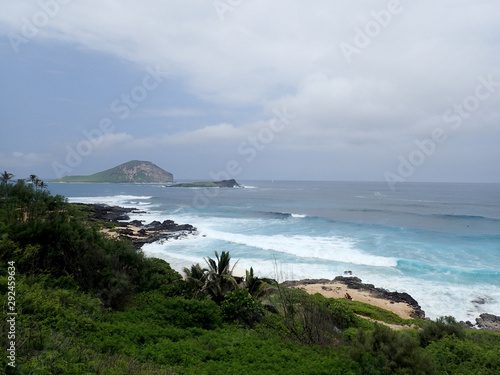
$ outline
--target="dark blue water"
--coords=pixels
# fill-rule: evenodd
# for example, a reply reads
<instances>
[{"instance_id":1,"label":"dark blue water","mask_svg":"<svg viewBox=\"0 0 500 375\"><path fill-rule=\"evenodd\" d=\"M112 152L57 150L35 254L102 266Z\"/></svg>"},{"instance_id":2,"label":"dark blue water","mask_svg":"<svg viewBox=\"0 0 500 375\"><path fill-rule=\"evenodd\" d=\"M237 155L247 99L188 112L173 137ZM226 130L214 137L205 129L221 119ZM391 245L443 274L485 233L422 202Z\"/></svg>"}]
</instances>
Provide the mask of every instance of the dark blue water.
<instances>
[{"instance_id":1,"label":"dark blue water","mask_svg":"<svg viewBox=\"0 0 500 375\"><path fill-rule=\"evenodd\" d=\"M335 182L287 182L256 181L244 183L245 189L209 189L167 188L162 185L104 184L50 184L50 190L79 201L98 202L143 208L147 213L133 217L145 221L171 219L181 223L191 223L199 228L199 234L185 240L148 245L144 248L145 252L165 259L178 269L213 255L213 251L229 251L240 267L254 267L258 274L278 278L332 278L349 270L364 281L393 290L408 292L419 301L428 316L453 315L460 319L472 319L484 311L500 315L500 184L405 184L392 193L385 183ZM487 300L485 304L474 303L479 297Z\"/></svg>"}]
</instances>

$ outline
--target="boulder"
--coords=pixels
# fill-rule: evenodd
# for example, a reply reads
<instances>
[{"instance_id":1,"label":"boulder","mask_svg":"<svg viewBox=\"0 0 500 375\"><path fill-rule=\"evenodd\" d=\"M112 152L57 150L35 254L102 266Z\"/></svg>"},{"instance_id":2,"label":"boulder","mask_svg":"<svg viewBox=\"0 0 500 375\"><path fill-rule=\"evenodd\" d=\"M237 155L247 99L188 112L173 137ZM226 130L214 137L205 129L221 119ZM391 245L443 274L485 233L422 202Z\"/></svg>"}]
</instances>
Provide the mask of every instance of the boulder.
<instances>
[{"instance_id":1,"label":"boulder","mask_svg":"<svg viewBox=\"0 0 500 375\"><path fill-rule=\"evenodd\" d=\"M476 318L476 321L478 328L494 332L500 332L500 316L497 316L492 314L482 313L479 318Z\"/></svg>"}]
</instances>

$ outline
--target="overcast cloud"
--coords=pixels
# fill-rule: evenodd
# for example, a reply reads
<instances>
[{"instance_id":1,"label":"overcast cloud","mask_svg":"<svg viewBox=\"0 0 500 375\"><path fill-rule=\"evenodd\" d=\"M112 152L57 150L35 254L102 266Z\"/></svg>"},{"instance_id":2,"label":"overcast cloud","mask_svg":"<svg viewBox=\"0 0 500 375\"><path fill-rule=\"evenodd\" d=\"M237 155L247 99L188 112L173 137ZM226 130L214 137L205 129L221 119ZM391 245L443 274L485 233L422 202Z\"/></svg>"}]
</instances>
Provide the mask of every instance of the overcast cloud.
<instances>
[{"instance_id":1,"label":"overcast cloud","mask_svg":"<svg viewBox=\"0 0 500 375\"><path fill-rule=\"evenodd\" d=\"M211 172L224 170L231 159L240 163L237 179L388 180L390 187L408 181L500 182L500 4L499 0L467 1L383 1L217 0L213 1L51 0L29 1L17 0L0 3L0 67L2 82L0 89L2 134L0 142L0 168L26 178L31 172L50 179L59 174L90 174L132 159L149 160L174 174L175 178L209 178Z\"/></svg>"}]
</instances>

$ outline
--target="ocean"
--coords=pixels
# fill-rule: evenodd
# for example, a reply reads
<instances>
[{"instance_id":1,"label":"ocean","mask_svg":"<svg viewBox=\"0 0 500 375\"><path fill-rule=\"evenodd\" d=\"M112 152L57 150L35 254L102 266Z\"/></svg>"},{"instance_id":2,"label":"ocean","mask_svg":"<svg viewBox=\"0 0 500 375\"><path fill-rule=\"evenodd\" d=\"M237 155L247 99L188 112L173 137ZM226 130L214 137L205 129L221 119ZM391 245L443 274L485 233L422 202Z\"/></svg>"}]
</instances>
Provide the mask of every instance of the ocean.
<instances>
[{"instance_id":1,"label":"ocean","mask_svg":"<svg viewBox=\"0 0 500 375\"><path fill-rule=\"evenodd\" d=\"M101 203L137 208L144 212L131 215L131 219L150 221L171 219L180 224L189 223L198 228L198 234L183 239L145 245L142 250L148 255L164 259L179 271L195 263L204 264L204 257L214 257L214 251L229 251L238 268L253 268L258 276L284 280L315 278L332 279L347 272L367 283L393 291L406 292L417 300L429 318L451 315L459 320L472 321L482 313L500 314L500 184L404 183L393 192L381 182L242 181L244 188L168 188L161 184L49 184L50 192L67 196L70 202Z\"/></svg>"}]
</instances>

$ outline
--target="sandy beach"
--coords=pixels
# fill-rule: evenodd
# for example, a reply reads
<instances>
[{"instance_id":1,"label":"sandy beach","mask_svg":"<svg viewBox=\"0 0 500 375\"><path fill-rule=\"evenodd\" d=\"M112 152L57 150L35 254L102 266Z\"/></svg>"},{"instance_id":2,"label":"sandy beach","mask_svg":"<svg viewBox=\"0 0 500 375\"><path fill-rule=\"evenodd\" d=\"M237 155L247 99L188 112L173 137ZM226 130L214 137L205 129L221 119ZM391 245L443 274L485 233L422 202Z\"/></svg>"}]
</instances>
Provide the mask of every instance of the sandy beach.
<instances>
[{"instance_id":1,"label":"sandy beach","mask_svg":"<svg viewBox=\"0 0 500 375\"><path fill-rule=\"evenodd\" d=\"M322 282L300 281L289 283L288 286L301 289L311 294L319 293L328 298L345 298L346 292L350 295L354 301L358 301L380 307L390 311L405 319L411 319L418 315L424 315L420 309L405 302L396 302L390 298L381 296L379 290L370 285L360 283L354 287L350 286L344 281L353 278L337 278L332 281L325 280ZM359 285L367 287L359 288Z\"/></svg>"}]
</instances>

